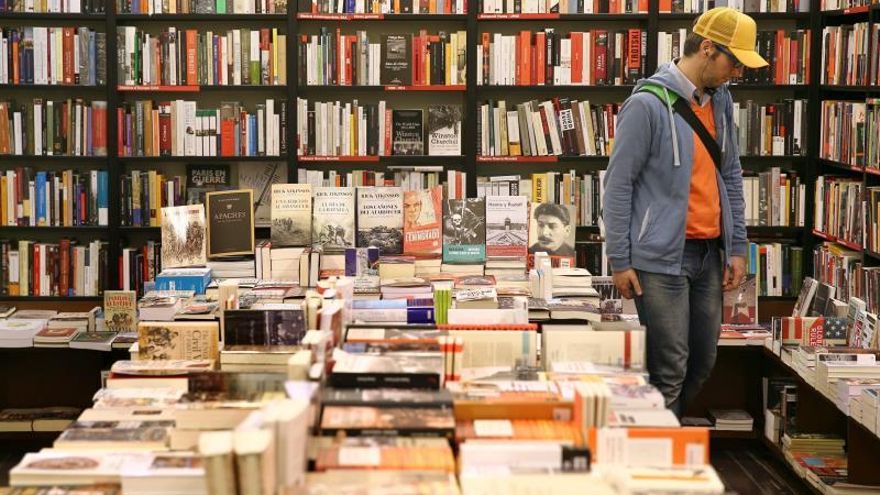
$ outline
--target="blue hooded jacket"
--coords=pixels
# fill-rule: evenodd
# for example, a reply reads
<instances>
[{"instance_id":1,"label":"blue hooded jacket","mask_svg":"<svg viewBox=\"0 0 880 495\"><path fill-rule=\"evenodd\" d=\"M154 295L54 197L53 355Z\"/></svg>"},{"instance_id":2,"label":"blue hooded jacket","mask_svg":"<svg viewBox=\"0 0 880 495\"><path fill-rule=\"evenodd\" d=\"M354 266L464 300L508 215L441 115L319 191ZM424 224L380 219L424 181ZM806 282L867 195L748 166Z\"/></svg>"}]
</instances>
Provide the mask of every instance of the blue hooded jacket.
<instances>
[{"instance_id":1,"label":"blue hooded jacket","mask_svg":"<svg viewBox=\"0 0 880 495\"><path fill-rule=\"evenodd\" d=\"M655 95L638 89L648 81L691 101L689 89L681 86L670 62L661 66L652 77L640 81L619 112L612 153L604 180L603 216L607 255L613 271L617 272L632 268L653 273L680 275L685 238L695 133L688 123ZM721 207L722 238L726 264L731 256L746 256L748 247L744 218L744 203L742 185L742 171L738 153L737 134L734 123L732 98L727 86L721 86L712 97L717 140L722 150L722 171L716 171Z\"/></svg>"}]
</instances>

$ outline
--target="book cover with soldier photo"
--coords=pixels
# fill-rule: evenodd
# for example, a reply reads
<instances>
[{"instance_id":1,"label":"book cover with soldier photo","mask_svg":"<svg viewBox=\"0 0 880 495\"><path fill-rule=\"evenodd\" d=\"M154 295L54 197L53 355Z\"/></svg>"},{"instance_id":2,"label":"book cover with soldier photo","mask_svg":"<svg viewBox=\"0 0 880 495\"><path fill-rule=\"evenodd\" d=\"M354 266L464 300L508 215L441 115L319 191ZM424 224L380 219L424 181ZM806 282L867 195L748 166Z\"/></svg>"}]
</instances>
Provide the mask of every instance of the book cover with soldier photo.
<instances>
[{"instance_id":1,"label":"book cover with soldier photo","mask_svg":"<svg viewBox=\"0 0 880 495\"><path fill-rule=\"evenodd\" d=\"M436 255L442 253L443 186L436 186L429 189L406 191L404 195L403 213L404 253L408 255Z\"/></svg>"},{"instance_id":2,"label":"book cover with soldier photo","mask_svg":"<svg viewBox=\"0 0 880 495\"><path fill-rule=\"evenodd\" d=\"M355 204L354 189L347 187L319 187L314 189L313 220L312 244L327 250L342 250L346 248L355 246Z\"/></svg>"},{"instance_id":3,"label":"book cover with soldier photo","mask_svg":"<svg viewBox=\"0 0 880 495\"><path fill-rule=\"evenodd\" d=\"M271 241L273 247L296 246L307 246L311 244L312 211L312 189L311 184L273 184L272 189L272 211Z\"/></svg>"},{"instance_id":4,"label":"book cover with soldier photo","mask_svg":"<svg viewBox=\"0 0 880 495\"><path fill-rule=\"evenodd\" d=\"M357 247L378 247L381 255L401 254L403 247L403 194L400 187L359 187L357 202Z\"/></svg>"},{"instance_id":5,"label":"book cover with soldier photo","mask_svg":"<svg viewBox=\"0 0 880 495\"><path fill-rule=\"evenodd\" d=\"M448 199L444 202L443 255L443 263L466 264L484 263L486 254L486 221L485 198L468 198L466 199Z\"/></svg>"},{"instance_id":6,"label":"book cover with soldier photo","mask_svg":"<svg viewBox=\"0 0 880 495\"><path fill-rule=\"evenodd\" d=\"M163 268L171 268L201 266L205 266L207 262L205 211L203 204L175 207L165 207L161 209L161 264Z\"/></svg>"}]
</instances>

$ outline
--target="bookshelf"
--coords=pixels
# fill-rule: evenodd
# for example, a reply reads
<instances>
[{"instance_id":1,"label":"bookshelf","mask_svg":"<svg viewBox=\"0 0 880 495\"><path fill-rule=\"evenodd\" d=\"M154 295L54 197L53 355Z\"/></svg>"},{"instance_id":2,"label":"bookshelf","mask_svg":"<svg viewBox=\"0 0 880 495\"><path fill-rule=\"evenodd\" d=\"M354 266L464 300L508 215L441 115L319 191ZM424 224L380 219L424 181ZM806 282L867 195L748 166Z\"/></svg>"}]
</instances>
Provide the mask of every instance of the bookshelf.
<instances>
[{"instance_id":1,"label":"bookshelf","mask_svg":"<svg viewBox=\"0 0 880 495\"><path fill-rule=\"evenodd\" d=\"M467 14L317 14L308 12L308 2L288 5L289 14L143 14L117 13L111 3L106 14L0 13L0 25L85 25L107 33L107 84L92 87L35 85L27 86L0 85L0 91L16 98L31 98L40 93L64 95L70 93L86 98L107 100L107 157L0 156L0 169L27 165L37 170L54 170L64 165L83 170L98 168L109 171L109 225L102 227L0 227L0 237L13 239L36 234L49 238L68 235L86 238L98 236L109 243L109 281L112 289L119 278L117 263L124 241L158 240L159 228L122 226L120 178L129 171L169 167L179 171L186 164L226 163L250 168L265 163L284 163L289 181L294 181L299 168L315 170L388 170L390 166L441 165L468 173L467 191L475 195L477 177L511 173L513 163L519 173L575 170L578 174L605 169L608 156L572 156L528 157L476 156L476 116L481 101L504 98L514 102L562 95L597 103L620 103L630 94L634 85L583 85L503 86L477 85L476 47L483 32L513 33L550 27L560 32L636 28L646 31L644 75L652 74L657 66L658 31L689 26L698 13L659 13L659 0L649 0L647 12L615 14L482 14L475 3ZM287 85L122 86L118 73L117 27L132 26L155 32L169 26L200 29L275 28L286 35ZM287 153L276 157L252 156L216 157L176 156L121 156L117 146L116 111L127 101L163 98L201 101L238 100L245 102L269 98L288 101ZM467 81L457 86L310 86L301 85L296 71L299 66L298 33L313 33L319 27L386 32L414 33L423 28L467 31ZM297 156L295 145L297 115L292 109L298 96L312 100L386 100L390 106L399 98L422 109L435 100L462 105L464 114L462 156ZM808 99L809 132L807 156L742 156L743 169L757 172L776 165L795 170L808 185L817 175L818 122L816 98L837 88L819 88L817 71L812 70L813 79L806 84L741 84L731 87L736 101L752 98L773 101L782 97ZM760 29L811 28L814 33L809 56L818 64L822 21L833 14L820 14L816 0L810 12L754 13ZM817 240L807 227L749 227L749 235L762 239L781 239L800 243L808 254ZM598 227L578 227L578 240L596 239ZM848 93L871 94L875 88L845 88ZM806 218L812 218L812 190L808 189ZM810 256L805 256L804 273L811 273ZM839 16L869 16L868 10ZM257 228L257 235L266 234L267 228ZM777 297L765 301L789 300Z\"/></svg>"}]
</instances>

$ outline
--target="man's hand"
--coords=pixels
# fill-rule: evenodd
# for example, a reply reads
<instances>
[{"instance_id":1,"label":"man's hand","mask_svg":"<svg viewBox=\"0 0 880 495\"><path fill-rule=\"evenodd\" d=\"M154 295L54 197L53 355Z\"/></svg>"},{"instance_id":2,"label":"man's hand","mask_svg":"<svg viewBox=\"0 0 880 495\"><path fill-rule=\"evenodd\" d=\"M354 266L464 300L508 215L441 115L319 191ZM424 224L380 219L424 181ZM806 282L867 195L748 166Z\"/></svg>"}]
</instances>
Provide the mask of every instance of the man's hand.
<instances>
[{"instance_id":1,"label":"man's hand","mask_svg":"<svg viewBox=\"0 0 880 495\"><path fill-rule=\"evenodd\" d=\"M729 265L725 266L722 281L724 291L729 291L738 287L742 283L745 273L746 261L744 257L740 256L731 256Z\"/></svg>"},{"instance_id":2,"label":"man's hand","mask_svg":"<svg viewBox=\"0 0 880 495\"><path fill-rule=\"evenodd\" d=\"M624 271L613 273L613 281L616 287L622 296L627 299L632 299L635 295L642 296L642 291L636 271L631 268Z\"/></svg>"}]
</instances>

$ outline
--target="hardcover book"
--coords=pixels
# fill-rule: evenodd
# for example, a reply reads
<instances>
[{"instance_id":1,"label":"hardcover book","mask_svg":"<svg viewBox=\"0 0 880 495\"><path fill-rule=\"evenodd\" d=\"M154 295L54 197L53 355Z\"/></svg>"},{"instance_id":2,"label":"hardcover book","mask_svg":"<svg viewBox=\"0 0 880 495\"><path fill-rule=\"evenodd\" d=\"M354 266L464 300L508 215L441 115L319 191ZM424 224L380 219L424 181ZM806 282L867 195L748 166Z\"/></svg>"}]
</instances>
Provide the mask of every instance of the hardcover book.
<instances>
[{"instance_id":1,"label":"hardcover book","mask_svg":"<svg viewBox=\"0 0 880 495\"><path fill-rule=\"evenodd\" d=\"M430 105L428 109L427 131L428 139L428 154L439 156L461 155L462 135L462 107L458 105Z\"/></svg>"},{"instance_id":2,"label":"hardcover book","mask_svg":"<svg viewBox=\"0 0 880 495\"><path fill-rule=\"evenodd\" d=\"M358 228L357 237L357 247L378 247L381 255L401 254L403 246L403 195L400 187L359 187L357 203L357 224Z\"/></svg>"},{"instance_id":3,"label":"hardcover book","mask_svg":"<svg viewBox=\"0 0 880 495\"><path fill-rule=\"evenodd\" d=\"M442 254L442 242L441 233L442 225L443 191L441 185L428 189L408 191L404 192L403 214L404 253L408 255L431 255Z\"/></svg>"},{"instance_id":4,"label":"hardcover book","mask_svg":"<svg viewBox=\"0 0 880 495\"><path fill-rule=\"evenodd\" d=\"M163 268L175 268L180 267L203 266L207 263L206 252L206 233L204 204L175 207L168 207L162 208L161 233L161 260Z\"/></svg>"},{"instance_id":5,"label":"hardcover book","mask_svg":"<svg viewBox=\"0 0 880 495\"><path fill-rule=\"evenodd\" d=\"M393 137L392 144L393 148L392 155L424 155L423 130L423 111L419 109L415 110L392 110L392 133Z\"/></svg>"},{"instance_id":6,"label":"hardcover book","mask_svg":"<svg viewBox=\"0 0 880 495\"><path fill-rule=\"evenodd\" d=\"M193 360L208 359L218 361L219 357L218 345L219 339L219 326L217 322L140 322L138 326L138 345L141 360L161 360L184 359Z\"/></svg>"},{"instance_id":7,"label":"hardcover book","mask_svg":"<svg viewBox=\"0 0 880 495\"><path fill-rule=\"evenodd\" d=\"M254 221L252 203L253 191L249 189L210 192L206 194L206 202L208 221L208 257L220 257L240 255L252 255L254 251Z\"/></svg>"},{"instance_id":8,"label":"hardcover book","mask_svg":"<svg viewBox=\"0 0 880 495\"><path fill-rule=\"evenodd\" d=\"M383 85L410 85L412 78L412 70L410 66L410 61L411 57L410 52L410 36L393 34L382 35L382 59L380 77L380 83Z\"/></svg>"},{"instance_id":9,"label":"hardcover book","mask_svg":"<svg viewBox=\"0 0 880 495\"><path fill-rule=\"evenodd\" d=\"M228 310L223 313L224 325L224 347L235 345L253 345L262 346L295 345L300 344L306 332L303 310Z\"/></svg>"},{"instance_id":10,"label":"hardcover book","mask_svg":"<svg viewBox=\"0 0 880 495\"><path fill-rule=\"evenodd\" d=\"M312 213L312 188L310 184L272 184L272 204L271 215L272 219L271 234L272 247L295 246L307 246L311 244Z\"/></svg>"},{"instance_id":11,"label":"hardcover book","mask_svg":"<svg viewBox=\"0 0 880 495\"><path fill-rule=\"evenodd\" d=\"M132 332L137 330L137 304L135 291L115 290L104 290L104 309L105 325L109 331L120 332Z\"/></svg>"},{"instance_id":12,"label":"hardcover book","mask_svg":"<svg viewBox=\"0 0 880 495\"><path fill-rule=\"evenodd\" d=\"M528 202L526 196L486 196L486 253L487 257L500 256L517 256L526 257L528 245Z\"/></svg>"},{"instance_id":13,"label":"hardcover book","mask_svg":"<svg viewBox=\"0 0 880 495\"><path fill-rule=\"evenodd\" d=\"M466 199L447 199L444 204L443 259L444 263L458 263L462 264L481 263L485 262L486 248L486 221L485 198L468 198Z\"/></svg>"},{"instance_id":14,"label":"hardcover book","mask_svg":"<svg viewBox=\"0 0 880 495\"><path fill-rule=\"evenodd\" d=\"M238 168L238 189L253 189L254 224L258 227L271 227L271 184L287 183L287 163L279 163L253 164L240 164Z\"/></svg>"},{"instance_id":15,"label":"hardcover book","mask_svg":"<svg viewBox=\"0 0 880 495\"><path fill-rule=\"evenodd\" d=\"M345 187L317 187L314 193L313 222L313 244L331 250L339 250L349 247L355 247L355 208L354 189Z\"/></svg>"}]
</instances>

